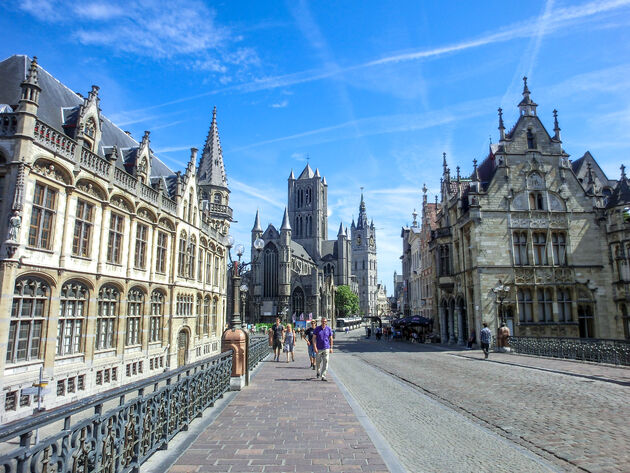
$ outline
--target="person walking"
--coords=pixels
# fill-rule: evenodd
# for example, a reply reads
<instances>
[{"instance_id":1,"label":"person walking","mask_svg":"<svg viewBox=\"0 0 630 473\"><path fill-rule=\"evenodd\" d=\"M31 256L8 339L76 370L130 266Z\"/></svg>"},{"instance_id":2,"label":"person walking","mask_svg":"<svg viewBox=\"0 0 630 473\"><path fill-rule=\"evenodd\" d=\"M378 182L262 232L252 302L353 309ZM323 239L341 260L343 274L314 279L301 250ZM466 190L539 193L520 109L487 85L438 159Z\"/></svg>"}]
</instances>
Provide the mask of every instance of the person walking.
<instances>
[{"instance_id":1,"label":"person walking","mask_svg":"<svg viewBox=\"0 0 630 473\"><path fill-rule=\"evenodd\" d=\"M269 335L270 343L274 352L274 361L279 362L279 359L282 348L282 343L284 336L284 328L281 324L281 319L277 316L275 324L270 327L269 331Z\"/></svg>"},{"instance_id":2,"label":"person walking","mask_svg":"<svg viewBox=\"0 0 630 473\"><path fill-rule=\"evenodd\" d=\"M295 340L296 336L291 324L287 324L287 326L284 335L284 346L283 350L287 355L287 363L289 363L289 356L291 357L291 361L295 362L294 357L294 348Z\"/></svg>"},{"instance_id":3,"label":"person walking","mask_svg":"<svg viewBox=\"0 0 630 473\"><path fill-rule=\"evenodd\" d=\"M487 323L483 323L483 328L480 333L480 343L484 354L484 358L487 359L489 354L489 348L492 338L492 334L489 328Z\"/></svg>"},{"instance_id":4,"label":"person walking","mask_svg":"<svg viewBox=\"0 0 630 473\"><path fill-rule=\"evenodd\" d=\"M310 326L304 333L308 349L309 357L311 364L311 369L316 370L316 356L315 345L313 342L313 333L317 326L316 321L311 319Z\"/></svg>"},{"instance_id":5,"label":"person walking","mask_svg":"<svg viewBox=\"0 0 630 473\"><path fill-rule=\"evenodd\" d=\"M317 377L321 377L322 381L327 381L326 377L329 360L329 356L333 351L333 333L331 328L327 326L327 318L322 317L320 326L316 327L313 333L314 346L316 354Z\"/></svg>"}]
</instances>

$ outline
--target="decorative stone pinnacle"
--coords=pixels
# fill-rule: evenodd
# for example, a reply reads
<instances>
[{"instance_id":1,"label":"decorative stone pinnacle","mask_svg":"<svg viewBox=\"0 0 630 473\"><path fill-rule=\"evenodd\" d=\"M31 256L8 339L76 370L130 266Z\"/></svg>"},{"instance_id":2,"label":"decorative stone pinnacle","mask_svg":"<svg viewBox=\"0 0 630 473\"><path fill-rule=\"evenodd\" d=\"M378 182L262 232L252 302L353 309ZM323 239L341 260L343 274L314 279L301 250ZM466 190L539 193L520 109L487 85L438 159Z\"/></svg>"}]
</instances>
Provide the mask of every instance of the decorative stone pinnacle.
<instances>
[{"instance_id":1,"label":"decorative stone pinnacle","mask_svg":"<svg viewBox=\"0 0 630 473\"><path fill-rule=\"evenodd\" d=\"M428 190L426 186L426 182L425 184L424 182L422 190L424 195L425 194L426 194Z\"/></svg>"},{"instance_id":2,"label":"decorative stone pinnacle","mask_svg":"<svg viewBox=\"0 0 630 473\"><path fill-rule=\"evenodd\" d=\"M620 167L621 171L621 177L622 179L626 179L625 167L626 166L622 164Z\"/></svg>"},{"instance_id":3,"label":"decorative stone pinnacle","mask_svg":"<svg viewBox=\"0 0 630 473\"><path fill-rule=\"evenodd\" d=\"M524 86L523 91L523 95L529 95L530 93L529 89L528 88L527 82L527 78L525 75L523 78Z\"/></svg>"}]
</instances>

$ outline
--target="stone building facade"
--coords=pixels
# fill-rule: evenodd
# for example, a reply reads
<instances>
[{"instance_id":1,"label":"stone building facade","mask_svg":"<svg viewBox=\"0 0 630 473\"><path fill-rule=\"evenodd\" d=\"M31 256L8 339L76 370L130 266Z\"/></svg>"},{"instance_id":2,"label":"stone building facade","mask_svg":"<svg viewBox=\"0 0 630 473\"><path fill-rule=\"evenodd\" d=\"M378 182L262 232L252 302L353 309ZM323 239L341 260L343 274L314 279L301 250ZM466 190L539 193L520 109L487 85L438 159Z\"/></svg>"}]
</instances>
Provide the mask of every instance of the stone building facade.
<instances>
[{"instance_id":1,"label":"stone building facade","mask_svg":"<svg viewBox=\"0 0 630 473\"><path fill-rule=\"evenodd\" d=\"M557 115L554 110L554 135L549 134L537 114L537 105L532 100L525 80L522 100L518 106L518 120L510 131L505 130L502 113L499 108L499 142L490 146L489 154L478 167L475 160L473 175L462 178L458 166L456 175L452 175L444 155L440 202L436 209L437 228L432 230L430 245L435 271L435 300L442 342L463 343L473 327L479 334L482 322L487 322L495 333L501 320L505 320L514 335L613 338L623 338L628 307L625 287L628 276L623 273L624 262L619 275L612 270L613 260L626 258L625 238L626 224L623 218L626 196L615 205L610 195L623 195L624 191L592 164L590 154L572 163L563 149ZM504 298L496 290L501 283L510 287ZM607 243L614 236L615 242Z\"/></svg>"},{"instance_id":2,"label":"stone building facade","mask_svg":"<svg viewBox=\"0 0 630 473\"><path fill-rule=\"evenodd\" d=\"M292 170L288 180L288 205L279 231L271 223L263 232L258 212L252 230L252 269L253 291L250 300L251 312L258 315L259 320L269 322L280 316L283 320L290 321L294 315L299 320L301 315L319 317L324 315L333 319L335 315L334 296L336 286L347 285L356 293L357 283L351 272L352 248L347 228L340 224L336 240L328 240L327 196L328 186L324 177L307 165L296 180ZM264 249L258 255L253 244L258 237L264 241Z\"/></svg>"},{"instance_id":3,"label":"stone building facade","mask_svg":"<svg viewBox=\"0 0 630 473\"><path fill-rule=\"evenodd\" d=\"M352 274L356 277L359 288L359 303L361 311L365 316L372 316L376 315L377 297L377 276L378 278L377 261L376 233L374 222L368 223L368 219L364 199L362 193L359 209L359 213L357 223L353 221L351 225L352 255Z\"/></svg>"},{"instance_id":4,"label":"stone building facade","mask_svg":"<svg viewBox=\"0 0 630 473\"><path fill-rule=\"evenodd\" d=\"M0 423L30 415L38 401L26 391L41 375L48 385L42 406L49 409L219 353L225 318L226 248L224 242L232 216L215 113L198 166L196 149L192 149L189 164L183 172L174 172L152 153L148 131L139 143L101 114L97 86L83 97L64 86L27 56L13 56L0 63L0 234L5 235L0 252L0 282L4 296L0 301L0 364L2 397Z\"/></svg>"}]
</instances>

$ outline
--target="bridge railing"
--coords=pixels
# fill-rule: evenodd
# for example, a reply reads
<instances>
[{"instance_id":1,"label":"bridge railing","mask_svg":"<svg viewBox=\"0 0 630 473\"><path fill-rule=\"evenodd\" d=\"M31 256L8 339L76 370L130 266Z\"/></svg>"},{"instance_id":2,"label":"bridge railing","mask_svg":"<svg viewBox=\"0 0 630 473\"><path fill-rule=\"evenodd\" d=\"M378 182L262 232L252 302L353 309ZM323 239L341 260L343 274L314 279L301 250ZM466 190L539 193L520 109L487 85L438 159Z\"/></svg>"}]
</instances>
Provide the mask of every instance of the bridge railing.
<instances>
[{"instance_id":1,"label":"bridge railing","mask_svg":"<svg viewBox=\"0 0 630 473\"><path fill-rule=\"evenodd\" d=\"M251 372L255 366L267 356L270 352L269 342L268 337L264 336L251 336L249 342L247 362L248 367L248 371Z\"/></svg>"},{"instance_id":2,"label":"bridge railing","mask_svg":"<svg viewBox=\"0 0 630 473\"><path fill-rule=\"evenodd\" d=\"M156 450L165 448L170 440L180 431L185 430L194 418L199 416L229 389L232 364L232 350L213 357L87 398L74 403L3 426L0 430L0 467L4 473L69 473L115 473L138 472L140 467ZM33 444L33 434L39 429L39 441Z\"/></svg>"},{"instance_id":3,"label":"bridge railing","mask_svg":"<svg viewBox=\"0 0 630 473\"><path fill-rule=\"evenodd\" d=\"M619 365L630 366L630 342L622 340L602 339L566 338L558 337L518 337L510 336L509 343L511 351L518 353L558 358L605 363Z\"/></svg>"}]
</instances>

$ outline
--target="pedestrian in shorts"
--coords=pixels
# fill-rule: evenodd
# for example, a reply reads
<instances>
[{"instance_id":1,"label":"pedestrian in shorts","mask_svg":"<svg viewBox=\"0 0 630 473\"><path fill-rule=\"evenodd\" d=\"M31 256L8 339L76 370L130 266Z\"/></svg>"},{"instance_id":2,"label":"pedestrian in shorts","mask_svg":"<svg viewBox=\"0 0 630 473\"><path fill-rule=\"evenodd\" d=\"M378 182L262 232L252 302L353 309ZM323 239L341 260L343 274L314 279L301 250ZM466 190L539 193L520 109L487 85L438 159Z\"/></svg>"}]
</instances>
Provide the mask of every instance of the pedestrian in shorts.
<instances>
[{"instance_id":1,"label":"pedestrian in shorts","mask_svg":"<svg viewBox=\"0 0 630 473\"><path fill-rule=\"evenodd\" d=\"M311 365L310 364L311 369L316 370L316 354L315 347L313 341L313 333L317 326L316 321L312 320L308 329L304 333L305 339L307 344L310 361Z\"/></svg>"}]
</instances>

